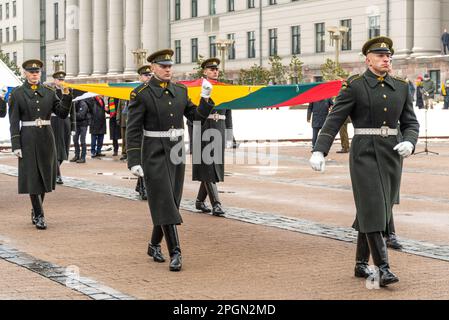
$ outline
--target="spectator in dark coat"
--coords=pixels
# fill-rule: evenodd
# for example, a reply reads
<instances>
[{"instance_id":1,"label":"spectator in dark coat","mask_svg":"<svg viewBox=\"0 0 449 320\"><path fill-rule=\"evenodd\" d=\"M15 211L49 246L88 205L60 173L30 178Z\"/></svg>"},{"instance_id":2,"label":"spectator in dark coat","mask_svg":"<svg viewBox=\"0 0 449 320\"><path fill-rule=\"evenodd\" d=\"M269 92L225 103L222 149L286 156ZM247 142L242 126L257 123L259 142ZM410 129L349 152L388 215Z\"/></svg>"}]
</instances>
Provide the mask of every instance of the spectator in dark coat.
<instances>
[{"instance_id":1,"label":"spectator in dark coat","mask_svg":"<svg viewBox=\"0 0 449 320\"><path fill-rule=\"evenodd\" d=\"M441 38L442 42L444 55L447 55L447 49L449 49L449 34L446 29L445 28Z\"/></svg>"},{"instance_id":2,"label":"spectator in dark coat","mask_svg":"<svg viewBox=\"0 0 449 320\"><path fill-rule=\"evenodd\" d=\"M89 124L89 119L88 115L89 107L88 101L84 100L74 102L74 106L76 115L76 127L75 134L73 138L75 149L75 154L74 158L69 161L74 162L82 164L86 162L86 156L87 150L86 141L86 137Z\"/></svg>"},{"instance_id":3,"label":"spectator in dark coat","mask_svg":"<svg viewBox=\"0 0 449 320\"><path fill-rule=\"evenodd\" d=\"M419 109L423 109L424 108L423 89L423 82L422 84L423 78L420 76L419 76L416 81L416 105Z\"/></svg>"},{"instance_id":4,"label":"spectator in dark coat","mask_svg":"<svg viewBox=\"0 0 449 320\"><path fill-rule=\"evenodd\" d=\"M327 99L316 102L310 103L308 109L307 120L309 123L311 122L313 130L312 147L314 147L319 133L325 122L330 109L334 104L332 99Z\"/></svg>"},{"instance_id":5,"label":"spectator in dark coat","mask_svg":"<svg viewBox=\"0 0 449 320\"><path fill-rule=\"evenodd\" d=\"M119 108L120 100L115 98L109 98L108 103L107 113L110 115L109 124L110 136L110 140L112 140L113 144L113 157L118 156L119 143L118 140L121 139L121 128L120 124L117 119L117 109Z\"/></svg>"},{"instance_id":6,"label":"spectator in dark coat","mask_svg":"<svg viewBox=\"0 0 449 320\"><path fill-rule=\"evenodd\" d=\"M101 153L103 145L104 137L107 131L106 126L106 108L105 103L102 96L96 96L90 100L89 107L89 120L91 139L91 157L94 158L100 157L104 157L105 155Z\"/></svg>"}]
</instances>

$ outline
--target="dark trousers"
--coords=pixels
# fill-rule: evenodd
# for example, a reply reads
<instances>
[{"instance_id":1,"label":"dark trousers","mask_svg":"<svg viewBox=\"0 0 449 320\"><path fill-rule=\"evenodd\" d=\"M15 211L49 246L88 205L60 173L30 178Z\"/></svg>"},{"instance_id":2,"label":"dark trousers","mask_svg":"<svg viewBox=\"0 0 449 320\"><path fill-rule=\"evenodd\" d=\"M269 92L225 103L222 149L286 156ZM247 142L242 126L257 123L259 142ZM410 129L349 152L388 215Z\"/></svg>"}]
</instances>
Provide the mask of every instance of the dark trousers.
<instances>
[{"instance_id":1,"label":"dark trousers","mask_svg":"<svg viewBox=\"0 0 449 320\"><path fill-rule=\"evenodd\" d=\"M312 146L312 148L314 148L317 140L318 139L319 131L322 129L320 128L313 128Z\"/></svg>"},{"instance_id":2,"label":"dark trousers","mask_svg":"<svg viewBox=\"0 0 449 320\"><path fill-rule=\"evenodd\" d=\"M86 146L86 141L87 127L78 127L77 126L75 135L73 138L75 149L75 156L79 158L84 159L86 158L87 147ZM80 149L80 145L81 143L81 147Z\"/></svg>"},{"instance_id":3,"label":"dark trousers","mask_svg":"<svg viewBox=\"0 0 449 320\"><path fill-rule=\"evenodd\" d=\"M126 155L127 154L126 145L126 127L122 127L121 129L122 145L122 155Z\"/></svg>"},{"instance_id":4,"label":"dark trousers","mask_svg":"<svg viewBox=\"0 0 449 320\"><path fill-rule=\"evenodd\" d=\"M444 55L446 55L448 51L446 50L449 50L449 43L443 43L443 47Z\"/></svg>"},{"instance_id":5,"label":"dark trousers","mask_svg":"<svg viewBox=\"0 0 449 320\"><path fill-rule=\"evenodd\" d=\"M444 97L444 108L442 109L449 109L449 95L445 96Z\"/></svg>"},{"instance_id":6,"label":"dark trousers","mask_svg":"<svg viewBox=\"0 0 449 320\"><path fill-rule=\"evenodd\" d=\"M118 154L119 147L119 143L117 139L114 139L112 140L113 144L113 150L114 154Z\"/></svg>"},{"instance_id":7,"label":"dark trousers","mask_svg":"<svg viewBox=\"0 0 449 320\"><path fill-rule=\"evenodd\" d=\"M101 154L102 149L103 145L104 138L104 134L92 134L91 137L91 154L94 155Z\"/></svg>"}]
</instances>

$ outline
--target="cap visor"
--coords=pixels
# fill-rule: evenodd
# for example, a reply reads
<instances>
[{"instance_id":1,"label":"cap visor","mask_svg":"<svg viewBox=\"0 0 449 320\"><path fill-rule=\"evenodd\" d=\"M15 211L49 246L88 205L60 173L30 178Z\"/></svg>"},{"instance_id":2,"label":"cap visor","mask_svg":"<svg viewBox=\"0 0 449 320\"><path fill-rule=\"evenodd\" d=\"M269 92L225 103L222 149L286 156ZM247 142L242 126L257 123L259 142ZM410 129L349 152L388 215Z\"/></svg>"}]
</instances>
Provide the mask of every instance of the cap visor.
<instances>
[{"instance_id":1,"label":"cap visor","mask_svg":"<svg viewBox=\"0 0 449 320\"><path fill-rule=\"evenodd\" d=\"M158 61L160 62L155 62L160 65L171 66L174 64L172 61Z\"/></svg>"}]
</instances>

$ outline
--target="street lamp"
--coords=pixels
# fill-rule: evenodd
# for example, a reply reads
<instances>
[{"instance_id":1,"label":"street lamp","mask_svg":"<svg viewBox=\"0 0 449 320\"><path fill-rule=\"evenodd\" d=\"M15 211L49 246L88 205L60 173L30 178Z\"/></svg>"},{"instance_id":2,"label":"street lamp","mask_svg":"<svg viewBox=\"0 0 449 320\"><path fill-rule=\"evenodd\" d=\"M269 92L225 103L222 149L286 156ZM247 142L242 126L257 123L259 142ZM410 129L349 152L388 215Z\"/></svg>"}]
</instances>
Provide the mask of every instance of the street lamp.
<instances>
[{"instance_id":1,"label":"street lamp","mask_svg":"<svg viewBox=\"0 0 449 320\"><path fill-rule=\"evenodd\" d=\"M220 52L222 69L223 75L225 71L225 58L228 51L235 42L234 40L226 39L217 39L215 43L216 46L218 51Z\"/></svg>"},{"instance_id":2,"label":"street lamp","mask_svg":"<svg viewBox=\"0 0 449 320\"><path fill-rule=\"evenodd\" d=\"M63 55L55 55L51 58L53 65L53 69L55 73L59 71L64 70L65 56Z\"/></svg>"},{"instance_id":3,"label":"street lamp","mask_svg":"<svg viewBox=\"0 0 449 320\"><path fill-rule=\"evenodd\" d=\"M336 59L335 57L336 64L339 64L339 57L341 45L343 39L345 35L345 34L349 32L349 28L347 27L342 26L336 27L337 26L332 26L327 28L327 32L329 33L330 39L330 44L331 46L335 46L336 50Z\"/></svg>"},{"instance_id":4,"label":"street lamp","mask_svg":"<svg viewBox=\"0 0 449 320\"><path fill-rule=\"evenodd\" d=\"M142 49L140 48L133 51L132 52L133 56L134 54L134 62L137 67L138 68L139 68L145 64L148 51L146 49Z\"/></svg>"}]
</instances>

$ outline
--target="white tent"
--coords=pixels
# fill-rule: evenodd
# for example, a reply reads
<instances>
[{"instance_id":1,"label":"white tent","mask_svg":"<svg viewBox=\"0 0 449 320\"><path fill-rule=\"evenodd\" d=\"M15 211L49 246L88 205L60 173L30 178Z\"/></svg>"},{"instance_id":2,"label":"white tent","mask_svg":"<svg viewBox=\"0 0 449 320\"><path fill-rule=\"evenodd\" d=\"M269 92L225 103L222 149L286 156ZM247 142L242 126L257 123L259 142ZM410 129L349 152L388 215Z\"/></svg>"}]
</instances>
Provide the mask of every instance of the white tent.
<instances>
[{"instance_id":1,"label":"white tent","mask_svg":"<svg viewBox=\"0 0 449 320\"><path fill-rule=\"evenodd\" d=\"M18 86L22 84L22 82L19 77L16 76L12 70L11 71L1 59L0 61L0 89L4 87L14 87ZM9 123L8 118L3 118L5 119L0 119L0 144L10 144Z\"/></svg>"}]
</instances>

